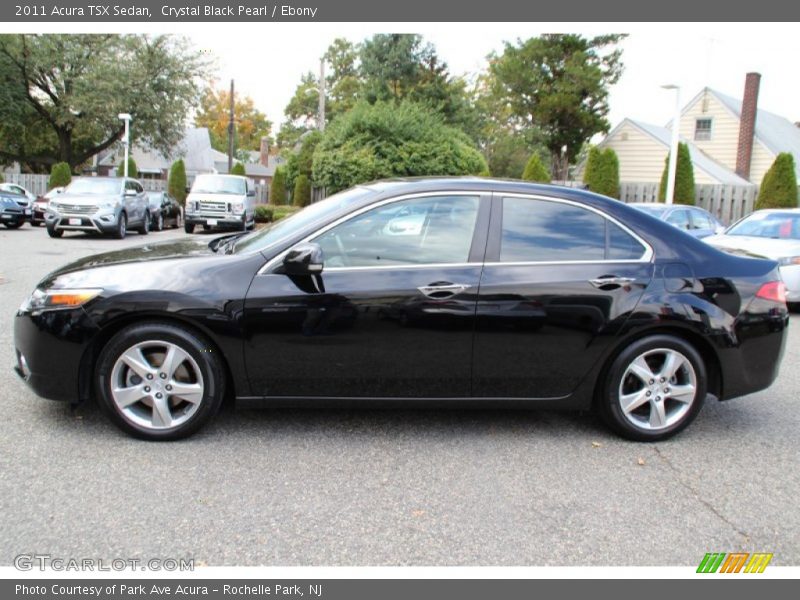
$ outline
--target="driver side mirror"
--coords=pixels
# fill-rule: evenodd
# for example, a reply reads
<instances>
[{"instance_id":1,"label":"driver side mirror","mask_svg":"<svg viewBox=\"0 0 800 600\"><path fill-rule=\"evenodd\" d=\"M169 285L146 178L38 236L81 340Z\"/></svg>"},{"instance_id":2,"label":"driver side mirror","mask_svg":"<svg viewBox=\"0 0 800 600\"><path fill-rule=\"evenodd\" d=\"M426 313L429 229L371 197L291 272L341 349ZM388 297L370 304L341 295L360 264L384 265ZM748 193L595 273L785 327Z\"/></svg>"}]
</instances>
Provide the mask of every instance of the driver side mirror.
<instances>
[{"instance_id":1,"label":"driver side mirror","mask_svg":"<svg viewBox=\"0 0 800 600\"><path fill-rule=\"evenodd\" d=\"M129 197L133 197L137 195L137 194L136 190L132 189L125 189L124 194L124 196Z\"/></svg>"},{"instance_id":2,"label":"driver side mirror","mask_svg":"<svg viewBox=\"0 0 800 600\"><path fill-rule=\"evenodd\" d=\"M283 272L288 275L313 275L321 273L323 269L323 252L318 243L308 242L297 245L288 251L283 260Z\"/></svg>"}]
</instances>

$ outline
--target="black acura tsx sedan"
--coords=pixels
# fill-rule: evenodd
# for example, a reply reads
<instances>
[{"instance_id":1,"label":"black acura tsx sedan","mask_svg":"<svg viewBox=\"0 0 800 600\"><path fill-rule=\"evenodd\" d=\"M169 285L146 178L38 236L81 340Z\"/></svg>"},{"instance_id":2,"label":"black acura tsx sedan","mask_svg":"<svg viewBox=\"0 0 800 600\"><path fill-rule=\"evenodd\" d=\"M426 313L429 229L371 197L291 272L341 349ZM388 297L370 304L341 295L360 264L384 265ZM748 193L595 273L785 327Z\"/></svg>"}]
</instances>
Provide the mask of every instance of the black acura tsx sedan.
<instances>
[{"instance_id":1,"label":"black acura tsx sedan","mask_svg":"<svg viewBox=\"0 0 800 600\"><path fill-rule=\"evenodd\" d=\"M570 188L477 178L429 178L378 182L341 192L256 232L145 245L97 255L71 263L45 277L19 309L15 321L16 371L39 396L76 403L94 397L121 429L144 439L163 440L187 437L211 419L225 399L256 399L274 402L403 401L578 409L595 408L614 431L633 440L656 441L679 432L695 418L708 394L722 401L767 388L777 378L789 316L777 262L727 254L619 201Z\"/></svg>"}]
</instances>

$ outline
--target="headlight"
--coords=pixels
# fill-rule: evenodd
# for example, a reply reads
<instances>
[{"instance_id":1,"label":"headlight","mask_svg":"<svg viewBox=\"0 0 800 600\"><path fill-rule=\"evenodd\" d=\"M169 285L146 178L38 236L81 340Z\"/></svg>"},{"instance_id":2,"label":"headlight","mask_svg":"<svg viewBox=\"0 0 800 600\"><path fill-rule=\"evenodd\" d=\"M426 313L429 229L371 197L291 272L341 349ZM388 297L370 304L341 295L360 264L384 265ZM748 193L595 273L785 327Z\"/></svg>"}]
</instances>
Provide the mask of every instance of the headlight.
<instances>
[{"instance_id":1,"label":"headlight","mask_svg":"<svg viewBox=\"0 0 800 600\"><path fill-rule=\"evenodd\" d=\"M55 201L50 201L48 208L52 210L58 210L60 207L60 203L59 203Z\"/></svg>"},{"instance_id":2,"label":"headlight","mask_svg":"<svg viewBox=\"0 0 800 600\"><path fill-rule=\"evenodd\" d=\"M800 265L800 256L796 256L792 257L784 257L779 259L780 266Z\"/></svg>"},{"instance_id":3,"label":"headlight","mask_svg":"<svg viewBox=\"0 0 800 600\"><path fill-rule=\"evenodd\" d=\"M28 299L23 302L19 310L22 312L28 312L48 310L70 309L79 307L99 295L103 290L97 288L77 289L53 289L43 290L37 287Z\"/></svg>"},{"instance_id":4,"label":"headlight","mask_svg":"<svg viewBox=\"0 0 800 600\"><path fill-rule=\"evenodd\" d=\"M232 210L234 214L242 214L244 211L245 206L244 203L240 202L236 202L232 204Z\"/></svg>"},{"instance_id":5,"label":"headlight","mask_svg":"<svg viewBox=\"0 0 800 600\"><path fill-rule=\"evenodd\" d=\"M106 209L115 208L117 205L117 201L101 201L98 206L101 208Z\"/></svg>"}]
</instances>

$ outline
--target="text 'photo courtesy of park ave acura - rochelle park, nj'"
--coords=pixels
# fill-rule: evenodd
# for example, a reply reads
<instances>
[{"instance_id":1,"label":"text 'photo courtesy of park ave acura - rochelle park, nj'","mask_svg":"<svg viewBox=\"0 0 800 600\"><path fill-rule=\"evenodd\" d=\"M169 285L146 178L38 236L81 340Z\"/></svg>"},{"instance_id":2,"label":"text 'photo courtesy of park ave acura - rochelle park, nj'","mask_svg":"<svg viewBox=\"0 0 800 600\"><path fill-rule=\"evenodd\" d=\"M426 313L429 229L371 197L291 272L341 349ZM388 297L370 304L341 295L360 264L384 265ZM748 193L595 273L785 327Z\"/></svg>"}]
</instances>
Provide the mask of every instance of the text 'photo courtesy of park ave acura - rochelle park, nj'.
<instances>
[{"instance_id":1,"label":"text 'photo courtesy of park ave acura - rochelle park, nj'","mask_svg":"<svg viewBox=\"0 0 800 600\"><path fill-rule=\"evenodd\" d=\"M171 588L157 595L342 598L382 594L379 578L403 579L396 594L434 596L412 586L417 577L462 578L625 577L718 580L796 577L800 548L798 455L800 323L800 110L794 60L800 50L795 24L653 23L424 22L370 23L274 20L270 13L211 15L203 22L169 1L121 22L22 18L0 26L0 405L0 574L45 590L7 588L16 596L56 596L50 585L98 586L98 598L119 596L122 582L154 598L153 583ZM374 576L376 586L349 595L326 580ZM71 599L92 593L64 588ZM245 582L202 580L213 575Z\"/></svg>"}]
</instances>

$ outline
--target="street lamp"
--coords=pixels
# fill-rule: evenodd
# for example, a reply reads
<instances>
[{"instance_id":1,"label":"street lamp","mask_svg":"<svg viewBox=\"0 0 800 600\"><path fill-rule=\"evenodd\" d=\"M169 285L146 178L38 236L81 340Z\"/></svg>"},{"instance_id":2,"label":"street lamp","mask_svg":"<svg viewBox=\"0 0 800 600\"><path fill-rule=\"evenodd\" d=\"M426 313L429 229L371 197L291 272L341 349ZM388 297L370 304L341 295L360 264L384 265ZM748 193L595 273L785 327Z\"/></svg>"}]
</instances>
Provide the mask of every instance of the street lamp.
<instances>
[{"instance_id":1,"label":"street lamp","mask_svg":"<svg viewBox=\"0 0 800 600\"><path fill-rule=\"evenodd\" d=\"M674 84L661 85L663 89L675 91L675 111L672 124L671 140L668 170L666 196L665 200L667 204L672 204L674 199L676 168L677 166L677 157L679 137L680 115L680 87Z\"/></svg>"},{"instance_id":2,"label":"street lamp","mask_svg":"<svg viewBox=\"0 0 800 600\"><path fill-rule=\"evenodd\" d=\"M124 144L124 177L128 178L128 170L129 148L130 143L129 139L131 115L128 113L118 113L118 118L124 121L125 125Z\"/></svg>"}]
</instances>

